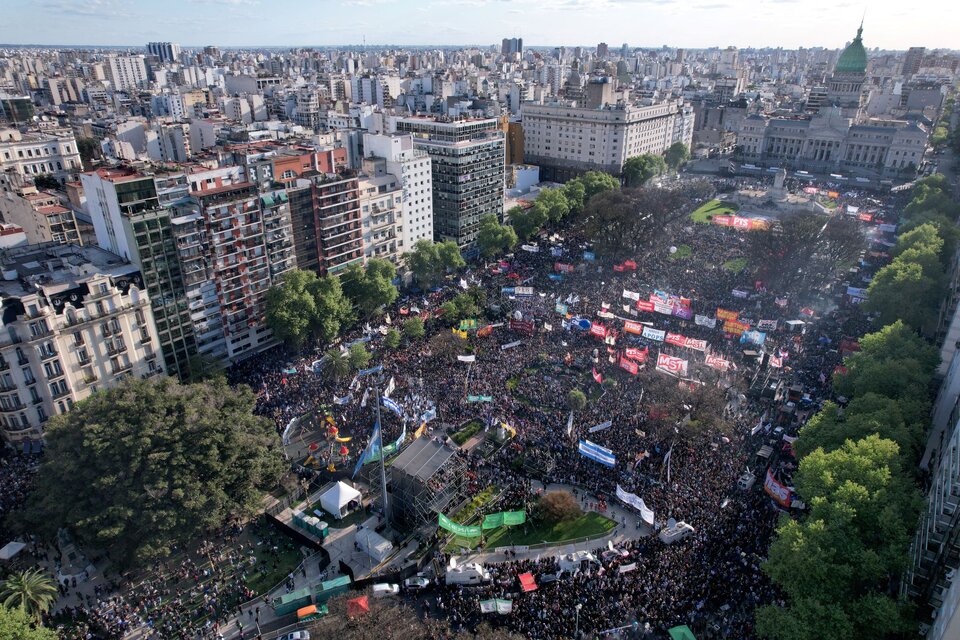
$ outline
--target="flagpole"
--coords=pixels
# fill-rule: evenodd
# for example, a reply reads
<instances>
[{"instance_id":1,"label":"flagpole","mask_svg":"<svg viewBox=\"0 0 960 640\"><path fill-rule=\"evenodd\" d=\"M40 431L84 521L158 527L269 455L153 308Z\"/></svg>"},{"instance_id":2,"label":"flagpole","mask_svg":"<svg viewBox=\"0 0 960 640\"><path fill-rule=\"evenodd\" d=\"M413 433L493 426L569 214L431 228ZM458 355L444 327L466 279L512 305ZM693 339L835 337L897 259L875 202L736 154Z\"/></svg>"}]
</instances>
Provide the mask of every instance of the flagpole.
<instances>
[{"instance_id":1,"label":"flagpole","mask_svg":"<svg viewBox=\"0 0 960 640\"><path fill-rule=\"evenodd\" d=\"M385 521L388 526L390 522L390 516L388 499L386 486L385 465L385 452L383 442L383 431L381 421L381 413L380 406L381 402L379 386L376 386L376 421L378 434L380 453L379 459L382 498Z\"/></svg>"}]
</instances>

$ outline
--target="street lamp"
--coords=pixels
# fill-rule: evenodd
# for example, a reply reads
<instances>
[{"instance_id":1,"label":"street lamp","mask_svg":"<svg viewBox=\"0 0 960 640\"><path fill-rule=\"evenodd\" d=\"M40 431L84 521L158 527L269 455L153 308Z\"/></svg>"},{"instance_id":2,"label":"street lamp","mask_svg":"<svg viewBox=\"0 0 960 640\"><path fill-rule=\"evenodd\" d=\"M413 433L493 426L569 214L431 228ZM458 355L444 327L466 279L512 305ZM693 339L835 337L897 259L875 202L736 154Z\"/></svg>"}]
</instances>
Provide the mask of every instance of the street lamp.
<instances>
[{"instance_id":1,"label":"street lamp","mask_svg":"<svg viewBox=\"0 0 960 640\"><path fill-rule=\"evenodd\" d=\"M582 608L582 604L578 603L575 607L575 629L574 640L578 639L579 633L579 613Z\"/></svg>"}]
</instances>

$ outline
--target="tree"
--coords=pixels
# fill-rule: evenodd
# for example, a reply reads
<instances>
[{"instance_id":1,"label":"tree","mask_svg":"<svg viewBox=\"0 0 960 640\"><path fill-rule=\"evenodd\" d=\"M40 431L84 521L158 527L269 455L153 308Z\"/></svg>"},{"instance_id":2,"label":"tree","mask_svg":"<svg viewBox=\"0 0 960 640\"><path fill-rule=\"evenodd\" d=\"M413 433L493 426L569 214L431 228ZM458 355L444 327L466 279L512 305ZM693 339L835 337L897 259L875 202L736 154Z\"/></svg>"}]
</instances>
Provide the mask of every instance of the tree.
<instances>
[{"instance_id":1,"label":"tree","mask_svg":"<svg viewBox=\"0 0 960 640\"><path fill-rule=\"evenodd\" d=\"M84 167L88 169L90 168L93 160L99 156L99 145L95 138L77 138L77 147Z\"/></svg>"},{"instance_id":2,"label":"tree","mask_svg":"<svg viewBox=\"0 0 960 640\"><path fill-rule=\"evenodd\" d=\"M70 412L52 418L46 432L48 457L40 469L27 520L50 538L63 526L71 530L82 544L107 550L122 567L169 555L172 547L185 545L236 515L251 515L261 507L262 490L274 487L284 470L280 441L272 422L254 415L255 397L247 386L231 389L222 379L184 386L172 378L142 380L129 378L113 389L103 390L78 403Z\"/></svg>"},{"instance_id":3,"label":"tree","mask_svg":"<svg viewBox=\"0 0 960 640\"><path fill-rule=\"evenodd\" d=\"M525 210L520 207L515 207L508 211L509 219L511 225L519 238L524 240L528 239L537 233L550 217L547 208L542 204L536 202L533 206Z\"/></svg>"},{"instance_id":4,"label":"tree","mask_svg":"<svg viewBox=\"0 0 960 640\"><path fill-rule=\"evenodd\" d=\"M399 347L401 340L401 333L396 329L390 329L384 337L384 345L391 349L396 349Z\"/></svg>"},{"instance_id":5,"label":"tree","mask_svg":"<svg viewBox=\"0 0 960 640\"><path fill-rule=\"evenodd\" d=\"M945 273L937 251L928 245L905 250L890 263L879 269L867 288L867 299L864 305L866 311L879 313L879 323L885 325L899 320L930 333L935 327L935 309L939 306L946 283Z\"/></svg>"},{"instance_id":6,"label":"tree","mask_svg":"<svg viewBox=\"0 0 960 640\"><path fill-rule=\"evenodd\" d=\"M283 273L281 286L270 287L266 297L266 322L277 337L298 350L309 340L314 337L325 343L335 339L343 327L353 322L353 314L350 302L343 294L339 279L332 277L318 278L315 273L298 269Z\"/></svg>"},{"instance_id":7,"label":"tree","mask_svg":"<svg viewBox=\"0 0 960 640\"><path fill-rule=\"evenodd\" d=\"M0 602L4 607L20 609L31 617L35 622L39 622L42 615L48 613L56 601L59 595L57 587L51 577L37 568L13 573L0 582Z\"/></svg>"},{"instance_id":8,"label":"tree","mask_svg":"<svg viewBox=\"0 0 960 640\"><path fill-rule=\"evenodd\" d=\"M59 636L56 631L37 626L26 612L18 608L8 608L0 605L0 640L57 640Z\"/></svg>"},{"instance_id":9,"label":"tree","mask_svg":"<svg viewBox=\"0 0 960 640\"><path fill-rule=\"evenodd\" d=\"M584 188L584 202L588 201L596 195L600 193L619 189L620 185L617 179L608 173L596 171L588 171L578 179L582 184Z\"/></svg>"},{"instance_id":10,"label":"tree","mask_svg":"<svg viewBox=\"0 0 960 640\"><path fill-rule=\"evenodd\" d=\"M443 311L443 319L451 325L457 324L460 320L474 318L480 315L481 310L478 304L476 294L471 294L471 292L462 292L440 306Z\"/></svg>"},{"instance_id":11,"label":"tree","mask_svg":"<svg viewBox=\"0 0 960 640\"><path fill-rule=\"evenodd\" d=\"M393 264L386 260L378 258L370 258L365 268L356 263L352 263L341 273L340 280L344 294L352 303L360 318L368 318L384 306L392 304L398 297L397 287L393 283L396 277L396 270Z\"/></svg>"},{"instance_id":12,"label":"tree","mask_svg":"<svg viewBox=\"0 0 960 640\"><path fill-rule=\"evenodd\" d=\"M576 216L582 212L586 201L586 190L582 180L578 178L568 181L561 189L562 193L568 204L569 208L569 214Z\"/></svg>"},{"instance_id":13,"label":"tree","mask_svg":"<svg viewBox=\"0 0 960 640\"><path fill-rule=\"evenodd\" d=\"M626 187L642 187L652 178L665 172L666 168L666 164L664 160L660 155L652 154L643 154L643 155L631 157L626 160L623 166L623 176Z\"/></svg>"},{"instance_id":14,"label":"tree","mask_svg":"<svg viewBox=\"0 0 960 640\"><path fill-rule=\"evenodd\" d=\"M355 370L360 370L366 368L371 359L371 355L362 343L355 343L349 349L349 365Z\"/></svg>"},{"instance_id":15,"label":"tree","mask_svg":"<svg viewBox=\"0 0 960 640\"><path fill-rule=\"evenodd\" d=\"M410 340L415 340L421 338L425 335L425 329L423 320L418 317L411 317L403 325L403 335Z\"/></svg>"},{"instance_id":16,"label":"tree","mask_svg":"<svg viewBox=\"0 0 960 640\"><path fill-rule=\"evenodd\" d=\"M579 411L585 408L587 404L587 399L585 394L578 389L574 389L567 393L567 406L573 411Z\"/></svg>"},{"instance_id":17,"label":"tree","mask_svg":"<svg viewBox=\"0 0 960 640\"><path fill-rule=\"evenodd\" d=\"M430 288L436 285L451 270L463 267L465 263L461 255L460 250L455 241L449 240L439 243L435 243L429 240L420 240L414 246L413 250L404 255L404 261L410 269L418 285L423 288Z\"/></svg>"},{"instance_id":18,"label":"tree","mask_svg":"<svg viewBox=\"0 0 960 640\"><path fill-rule=\"evenodd\" d=\"M495 255L509 251L518 241L517 235L510 225L500 224L494 215L484 216L481 220L477 237L477 243L482 255L489 258Z\"/></svg>"},{"instance_id":19,"label":"tree","mask_svg":"<svg viewBox=\"0 0 960 640\"><path fill-rule=\"evenodd\" d=\"M323 371L325 375L334 380L342 379L348 376L351 368L349 353L345 350L338 348L330 348L325 354L325 360L323 366Z\"/></svg>"},{"instance_id":20,"label":"tree","mask_svg":"<svg viewBox=\"0 0 960 640\"><path fill-rule=\"evenodd\" d=\"M892 257L898 257L907 250L912 249L927 249L931 250L939 255L943 247L944 241L940 236L938 228L932 224L921 224L902 232L898 238L895 246L890 252Z\"/></svg>"},{"instance_id":21,"label":"tree","mask_svg":"<svg viewBox=\"0 0 960 640\"><path fill-rule=\"evenodd\" d=\"M35 187L39 190L55 190L60 188L60 183L54 176L47 174L36 176L33 179Z\"/></svg>"},{"instance_id":22,"label":"tree","mask_svg":"<svg viewBox=\"0 0 960 640\"><path fill-rule=\"evenodd\" d=\"M950 262L955 254L960 243L960 230L954 222L943 214L936 211L922 211L900 226L901 238L911 231L921 226L932 226L936 229L937 233L943 244L939 254L945 269L949 268Z\"/></svg>"},{"instance_id":23,"label":"tree","mask_svg":"<svg viewBox=\"0 0 960 640\"><path fill-rule=\"evenodd\" d=\"M664 159L667 166L672 171L676 171L689 160L690 155L689 148L683 143L678 141L672 144L667 150L664 155Z\"/></svg>"},{"instance_id":24,"label":"tree","mask_svg":"<svg viewBox=\"0 0 960 640\"><path fill-rule=\"evenodd\" d=\"M562 189L544 189L537 197L536 202L546 207L550 222L557 223L564 219L571 212L571 207Z\"/></svg>"},{"instance_id":25,"label":"tree","mask_svg":"<svg viewBox=\"0 0 960 640\"><path fill-rule=\"evenodd\" d=\"M554 524L577 519L582 515L582 510L576 498L569 491L551 491L544 494L538 501L536 508L537 517L545 522Z\"/></svg>"}]
</instances>

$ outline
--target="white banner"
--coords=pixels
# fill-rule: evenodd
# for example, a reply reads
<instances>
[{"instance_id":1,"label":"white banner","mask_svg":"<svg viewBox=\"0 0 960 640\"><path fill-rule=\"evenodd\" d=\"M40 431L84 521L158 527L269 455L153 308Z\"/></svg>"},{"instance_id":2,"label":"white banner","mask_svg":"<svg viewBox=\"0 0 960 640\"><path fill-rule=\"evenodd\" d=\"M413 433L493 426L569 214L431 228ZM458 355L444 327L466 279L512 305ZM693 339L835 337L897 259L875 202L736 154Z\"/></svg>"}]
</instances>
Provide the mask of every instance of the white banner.
<instances>
[{"instance_id":1,"label":"white banner","mask_svg":"<svg viewBox=\"0 0 960 640\"><path fill-rule=\"evenodd\" d=\"M642 333L642 337L652 340L658 341L662 342L665 338L666 332L662 330L658 330L650 328L651 327L644 326Z\"/></svg>"},{"instance_id":2,"label":"white banner","mask_svg":"<svg viewBox=\"0 0 960 640\"><path fill-rule=\"evenodd\" d=\"M522 341L517 341L507 343L503 345L501 345L501 351L507 350L518 346L522 344Z\"/></svg>"},{"instance_id":3,"label":"white banner","mask_svg":"<svg viewBox=\"0 0 960 640\"><path fill-rule=\"evenodd\" d=\"M657 370L670 375L681 378L686 378L688 374L688 361L683 359L659 353L656 368Z\"/></svg>"},{"instance_id":4,"label":"white banner","mask_svg":"<svg viewBox=\"0 0 960 640\"><path fill-rule=\"evenodd\" d=\"M618 484L616 490L616 494L619 499L626 504L633 507L639 511L641 515L641 519L649 526L653 526L654 522L654 512L648 508L640 497L632 493L627 492Z\"/></svg>"},{"instance_id":5,"label":"white banner","mask_svg":"<svg viewBox=\"0 0 960 640\"><path fill-rule=\"evenodd\" d=\"M622 297L636 301L639 301L640 297L639 292L635 292L624 289L623 292Z\"/></svg>"},{"instance_id":6,"label":"white banner","mask_svg":"<svg viewBox=\"0 0 960 640\"><path fill-rule=\"evenodd\" d=\"M779 322L775 319L771 320L765 319L760 319L757 326L759 330L764 331L776 331Z\"/></svg>"},{"instance_id":7,"label":"white banner","mask_svg":"<svg viewBox=\"0 0 960 640\"><path fill-rule=\"evenodd\" d=\"M606 421L596 425L592 427L588 430L589 433L593 433L605 430L612 426L612 421Z\"/></svg>"},{"instance_id":8,"label":"white banner","mask_svg":"<svg viewBox=\"0 0 960 640\"><path fill-rule=\"evenodd\" d=\"M673 305L656 302L654 304L654 311L666 315L673 315Z\"/></svg>"},{"instance_id":9,"label":"white banner","mask_svg":"<svg viewBox=\"0 0 960 640\"><path fill-rule=\"evenodd\" d=\"M476 355L458 355L457 358L460 362L473 363L476 359Z\"/></svg>"},{"instance_id":10,"label":"white banner","mask_svg":"<svg viewBox=\"0 0 960 640\"><path fill-rule=\"evenodd\" d=\"M621 565L619 568L619 573L627 573L635 570L637 567L636 563L632 563L625 565Z\"/></svg>"},{"instance_id":11,"label":"white banner","mask_svg":"<svg viewBox=\"0 0 960 640\"><path fill-rule=\"evenodd\" d=\"M710 328L715 328L717 322L715 318L711 318L707 316L697 314L694 319L696 325L702 326Z\"/></svg>"},{"instance_id":12,"label":"white banner","mask_svg":"<svg viewBox=\"0 0 960 640\"><path fill-rule=\"evenodd\" d=\"M497 612L497 605L496 600L488 600L479 602L480 610L482 614L493 613Z\"/></svg>"},{"instance_id":13,"label":"white banner","mask_svg":"<svg viewBox=\"0 0 960 640\"><path fill-rule=\"evenodd\" d=\"M395 381L392 375L385 390L383 395L386 397L389 397L396 387Z\"/></svg>"}]
</instances>

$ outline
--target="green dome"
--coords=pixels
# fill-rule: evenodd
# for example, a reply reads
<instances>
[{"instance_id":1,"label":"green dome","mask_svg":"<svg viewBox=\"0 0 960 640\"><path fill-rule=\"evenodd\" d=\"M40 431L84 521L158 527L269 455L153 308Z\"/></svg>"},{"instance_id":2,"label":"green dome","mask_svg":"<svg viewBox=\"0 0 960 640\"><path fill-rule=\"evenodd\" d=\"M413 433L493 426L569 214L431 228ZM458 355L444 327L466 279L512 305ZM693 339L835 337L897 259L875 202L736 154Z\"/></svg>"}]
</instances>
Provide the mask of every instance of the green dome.
<instances>
[{"instance_id":1,"label":"green dome","mask_svg":"<svg viewBox=\"0 0 960 640\"><path fill-rule=\"evenodd\" d=\"M855 38L845 49L840 56L834 70L837 73L854 73L863 74L866 70L867 60L866 51L862 42L862 25L858 30Z\"/></svg>"}]
</instances>

